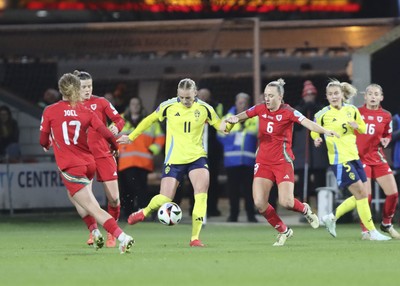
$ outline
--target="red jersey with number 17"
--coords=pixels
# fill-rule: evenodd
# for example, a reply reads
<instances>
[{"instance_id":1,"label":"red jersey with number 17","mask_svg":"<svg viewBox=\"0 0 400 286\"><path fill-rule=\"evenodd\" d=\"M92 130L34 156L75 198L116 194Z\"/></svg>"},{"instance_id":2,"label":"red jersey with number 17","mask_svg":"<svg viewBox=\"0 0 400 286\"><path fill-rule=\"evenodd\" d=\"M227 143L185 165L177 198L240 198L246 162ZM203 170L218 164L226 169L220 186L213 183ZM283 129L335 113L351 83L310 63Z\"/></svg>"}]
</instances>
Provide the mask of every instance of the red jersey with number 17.
<instances>
[{"instance_id":1,"label":"red jersey with number 17","mask_svg":"<svg viewBox=\"0 0 400 286\"><path fill-rule=\"evenodd\" d=\"M287 104L281 104L278 110L272 112L267 108L265 104L259 104L252 107L246 111L247 116L250 117L259 116L259 149L256 158L256 163L259 163L269 165L279 164L285 162L292 162L295 158L292 151L292 144L293 128L294 122L300 123L305 117L298 111Z\"/></svg>"},{"instance_id":2,"label":"red jersey with number 17","mask_svg":"<svg viewBox=\"0 0 400 286\"><path fill-rule=\"evenodd\" d=\"M125 123L123 118L121 116L109 101L105 98L92 95L89 99L83 102L84 106L92 110L101 120L106 127L107 125L107 118L109 118L115 125L118 129L118 131L121 131ZM88 141L90 150L95 158L99 158L104 157L113 156L110 150L109 144L106 139L102 136L95 130L90 127L88 135Z\"/></svg>"},{"instance_id":3,"label":"red jersey with number 17","mask_svg":"<svg viewBox=\"0 0 400 286\"><path fill-rule=\"evenodd\" d=\"M94 159L89 149L87 141L87 131L89 127L96 129L104 125L96 114L81 104L78 104L74 107L71 106L68 101L60 101L47 107L43 112L40 130L51 135L56 162L60 170L65 170L66 168L94 163Z\"/></svg>"},{"instance_id":4,"label":"red jersey with number 17","mask_svg":"<svg viewBox=\"0 0 400 286\"><path fill-rule=\"evenodd\" d=\"M392 134L392 117L390 112L380 107L376 110L368 109L365 105L358 108L362 117L366 124L367 129L365 134L360 134L356 131L356 142L358 149L360 158L363 164L372 165L377 165L382 163L386 163L386 158L380 140L382 138L391 138Z\"/></svg>"}]
</instances>

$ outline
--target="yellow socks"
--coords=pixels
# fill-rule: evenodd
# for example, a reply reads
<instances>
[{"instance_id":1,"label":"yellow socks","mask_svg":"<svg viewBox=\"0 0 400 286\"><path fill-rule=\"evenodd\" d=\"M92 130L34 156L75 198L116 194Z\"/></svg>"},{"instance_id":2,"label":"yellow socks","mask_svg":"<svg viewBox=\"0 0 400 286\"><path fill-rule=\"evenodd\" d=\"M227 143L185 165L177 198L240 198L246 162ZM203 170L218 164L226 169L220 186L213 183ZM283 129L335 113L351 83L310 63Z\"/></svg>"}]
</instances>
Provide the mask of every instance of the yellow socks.
<instances>
[{"instance_id":1,"label":"yellow socks","mask_svg":"<svg viewBox=\"0 0 400 286\"><path fill-rule=\"evenodd\" d=\"M341 203L336 209L335 215L336 219L338 219L346 213L353 210L355 207L356 209L356 200L354 196L351 196Z\"/></svg>"},{"instance_id":2,"label":"yellow socks","mask_svg":"<svg viewBox=\"0 0 400 286\"><path fill-rule=\"evenodd\" d=\"M160 207L162 205L167 202L171 202L172 200L169 198L161 194L157 194L159 195L154 196L151 200L147 207L144 208L143 211L144 216L146 217L153 212L158 210Z\"/></svg>"},{"instance_id":3,"label":"yellow socks","mask_svg":"<svg viewBox=\"0 0 400 286\"><path fill-rule=\"evenodd\" d=\"M194 239L199 239L199 235L201 230L204 218L206 214L207 206L207 193L200 193L195 195L194 200L195 198L194 205L194 206L192 214L192 234L191 241L196 240Z\"/></svg>"},{"instance_id":4,"label":"yellow socks","mask_svg":"<svg viewBox=\"0 0 400 286\"><path fill-rule=\"evenodd\" d=\"M367 230L372 231L370 230L375 230L374 222L373 221L371 212L368 200L368 198L364 198L356 201L358 215L359 215L361 221Z\"/></svg>"}]
</instances>

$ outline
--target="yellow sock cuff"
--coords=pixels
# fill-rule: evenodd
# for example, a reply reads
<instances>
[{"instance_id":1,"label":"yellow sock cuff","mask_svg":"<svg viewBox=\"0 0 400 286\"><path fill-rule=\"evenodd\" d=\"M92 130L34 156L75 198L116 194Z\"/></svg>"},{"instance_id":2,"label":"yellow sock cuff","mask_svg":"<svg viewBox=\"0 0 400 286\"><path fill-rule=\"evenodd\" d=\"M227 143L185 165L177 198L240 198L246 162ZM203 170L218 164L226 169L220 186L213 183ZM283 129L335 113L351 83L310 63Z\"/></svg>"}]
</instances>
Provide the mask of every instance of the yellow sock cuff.
<instances>
[{"instance_id":1,"label":"yellow sock cuff","mask_svg":"<svg viewBox=\"0 0 400 286\"><path fill-rule=\"evenodd\" d=\"M200 193L195 195L195 199L194 206L192 214L192 233L191 240L199 239L199 236L206 213L207 207L207 197L208 197L207 193Z\"/></svg>"},{"instance_id":2,"label":"yellow sock cuff","mask_svg":"<svg viewBox=\"0 0 400 286\"><path fill-rule=\"evenodd\" d=\"M375 226L373 221L371 212L368 200L368 198L364 198L356 201L357 207L357 211L361 221L364 225L367 230L372 231L370 230L375 230Z\"/></svg>"},{"instance_id":3,"label":"yellow sock cuff","mask_svg":"<svg viewBox=\"0 0 400 286\"><path fill-rule=\"evenodd\" d=\"M206 193L199 193L194 196L195 198L195 200L207 200L208 194Z\"/></svg>"}]
</instances>

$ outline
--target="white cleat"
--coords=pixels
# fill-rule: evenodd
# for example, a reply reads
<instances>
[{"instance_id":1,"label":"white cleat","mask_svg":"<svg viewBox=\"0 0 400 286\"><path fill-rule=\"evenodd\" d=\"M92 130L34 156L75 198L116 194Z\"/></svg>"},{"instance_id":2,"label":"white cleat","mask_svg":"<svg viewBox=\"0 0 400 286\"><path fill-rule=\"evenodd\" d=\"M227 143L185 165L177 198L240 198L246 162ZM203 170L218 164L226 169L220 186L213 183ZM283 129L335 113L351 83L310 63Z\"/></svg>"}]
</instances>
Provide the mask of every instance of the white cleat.
<instances>
[{"instance_id":1,"label":"white cleat","mask_svg":"<svg viewBox=\"0 0 400 286\"><path fill-rule=\"evenodd\" d=\"M377 241L386 241L391 240L391 237L386 236L382 234L376 230L373 230L369 232L370 234L370 240Z\"/></svg>"},{"instance_id":2,"label":"white cleat","mask_svg":"<svg viewBox=\"0 0 400 286\"><path fill-rule=\"evenodd\" d=\"M92 232L93 241L93 245L96 250L100 249L104 246L104 242L105 242L104 238L98 229L94 229Z\"/></svg>"},{"instance_id":3,"label":"white cleat","mask_svg":"<svg viewBox=\"0 0 400 286\"><path fill-rule=\"evenodd\" d=\"M381 231L382 231L389 234L393 239L400 239L400 235L394 228L392 224L390 225L384 225L381 223L380 227Z\"/></svg>"},{"instance_id":4,"label":"white cleat","mask_svg":"<svg viewBox=\"0 0 400 286\"><path fill-rule=\"evenodd\" d=\"M361 239L364 240L371 240L371 237L369 231L362 231L361 234Z\"/></svg>"},{"instance_id":5,"label":"white cleat","mask_svg":"<svg viewBox=\"0 0 400 286\"><path fill-rule=\"evenodd\" d=\"M293 230L289 228L283 233L279 233L277 237L277 241L272 245L274 246L284 246L285 243L287 239L293 236Z\"/></svg>"},{"instance_id":6,"label":"white cleat","mask_svg":"<svg viewBox=\"0 0 400 286\"><path fill-rule=\"evenodd\" d=\"M133 238L131 236L127 235L126 234L126 239L125 237L124 241L120 242L119 247L120 253L122 254L126 253L130 253L131 249L135 242Z\"/></svg>"},{"instance_id":7,"label":"white cleat","mask_svg":"<svg viewBox=\"0 0 400 286\"><path fill-rule=\"evenodd\" d=\"M314 213L312 212L311 208L307 203L303 203L307 209L307 213L304 216L308 222L311 226L311 227L315 229L319 227L319 221L318 216Z\"/></svg>"},{"instance_id":8,"label":"white cleat","mask_svg":"<svg viewBox=\"0 0 400 286\"><path fill-rule=\"evenodd\" d=\"M321 219L329 233L334 237L336 237L336 220L333 214L332 213L327 215L326 215L321 218Z\"/></svg>"}]
</instances>

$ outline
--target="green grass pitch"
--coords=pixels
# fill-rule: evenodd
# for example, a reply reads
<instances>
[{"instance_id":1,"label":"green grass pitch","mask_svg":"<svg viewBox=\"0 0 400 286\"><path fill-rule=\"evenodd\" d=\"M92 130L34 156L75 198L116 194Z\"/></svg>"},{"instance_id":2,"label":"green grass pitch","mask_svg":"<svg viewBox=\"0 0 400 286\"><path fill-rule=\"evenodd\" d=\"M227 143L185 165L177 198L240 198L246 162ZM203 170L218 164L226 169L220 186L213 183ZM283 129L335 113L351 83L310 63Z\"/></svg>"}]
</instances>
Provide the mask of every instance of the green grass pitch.
<instances>
[{"instance_id":1,"label":"green grass pitch","mask_svg":"<svg viewBox=\"0 0 400 286\"><path fill-rule=\"evenodd\" d=\"M75 216L50 215L46 218L39 216L10 218L3 215L0 221L0 285L137 285L141 286L152 285L284 285L297 286L360 285L365 286L390 285L397 284L400 248L400 241L377 242L371 241L361 241L359 225L353 224L339 224L337 228L338 238L332 238L323 227L316 230L306 226L293 226L294 237L288 240L284 247L272 247L277 232L265 223L251 224L209 224L203 229L201 238L208 246L204 248L192 248L188 246L192 227L185 223L171 227L164 226L159 223L147 222L133 226L120 223L125 231L134 236L136 242L130 255L120 255L117 249L103 249L96 251L85 244L88 233L80 219Z\"/></svg>"}]
</instances>

